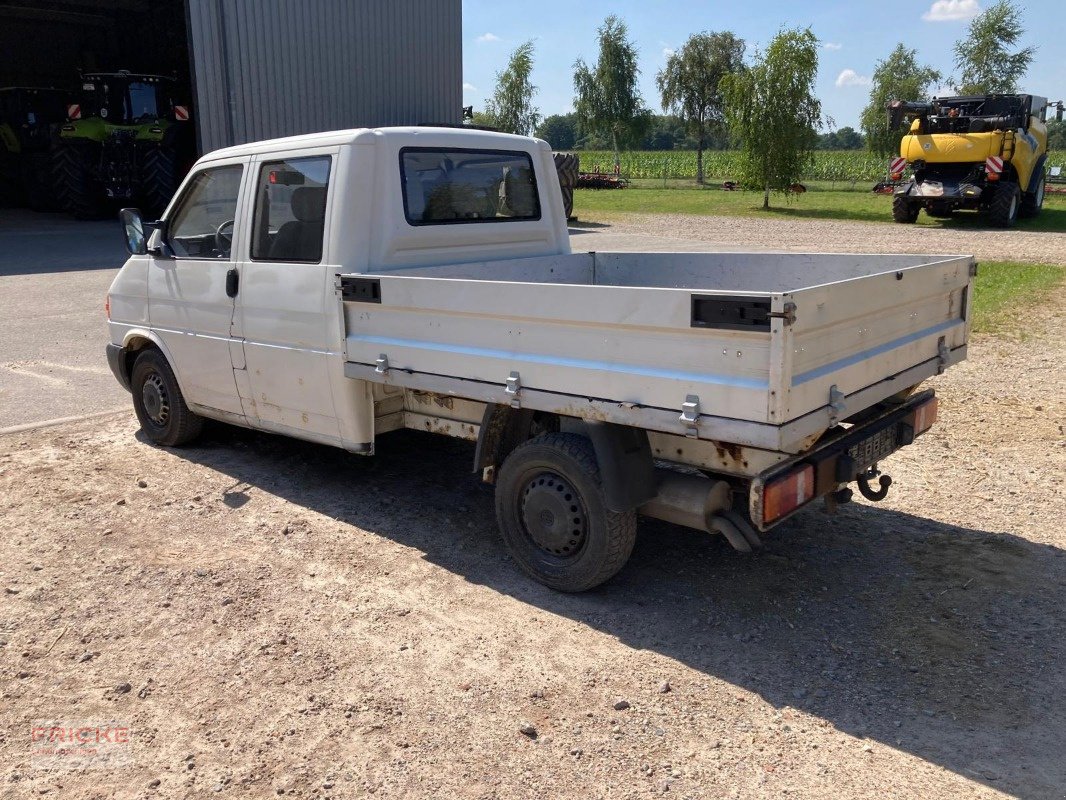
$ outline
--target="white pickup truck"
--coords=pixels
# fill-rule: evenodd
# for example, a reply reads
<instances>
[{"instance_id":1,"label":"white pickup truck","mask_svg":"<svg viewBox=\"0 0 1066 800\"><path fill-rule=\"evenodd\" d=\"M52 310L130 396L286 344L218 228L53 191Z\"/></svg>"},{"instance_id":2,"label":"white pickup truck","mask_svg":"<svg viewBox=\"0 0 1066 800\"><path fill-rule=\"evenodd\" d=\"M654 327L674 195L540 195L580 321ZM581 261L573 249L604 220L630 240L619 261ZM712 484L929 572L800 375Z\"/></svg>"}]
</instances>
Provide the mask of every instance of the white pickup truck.
<instances>
[{"instance_id":1,"label":"white pickup truck","mask_svg":"<svg viewBox=\"0 0 1066 800\"><path fill-rule=\"evenodd\" d=\"M760 546L759 535L820 496L831 506L851 498L850 482L873 500L884 496L890 482L876 463L927 430L936 419L936 396L918 385L966 356L975 263L969 256L729 253L572 253L551 153L543 140L463 129L415 127L340 131L249 144L209 153L196 164L159 222L143 222L135 209L121 213L131 256L108 291L109 366L131 394L141 427L154 442L174 447L193 440L206 417L373 455L378 435L406 427L476 441L473 469L495 487L499 529L518 564L537 580L563 591L594 587L621 570L633 547L638 513L721 535L740 551Z\"/></svg>"}]
</instances>

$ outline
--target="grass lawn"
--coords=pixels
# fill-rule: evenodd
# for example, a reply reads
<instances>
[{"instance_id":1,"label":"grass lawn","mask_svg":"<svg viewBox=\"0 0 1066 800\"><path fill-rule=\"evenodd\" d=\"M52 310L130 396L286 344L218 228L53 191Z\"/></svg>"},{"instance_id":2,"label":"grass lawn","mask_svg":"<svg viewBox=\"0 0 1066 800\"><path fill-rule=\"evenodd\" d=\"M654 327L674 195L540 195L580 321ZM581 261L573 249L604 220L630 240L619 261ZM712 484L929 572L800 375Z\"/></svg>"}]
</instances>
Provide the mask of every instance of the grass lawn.
<instances>
[{"instance_id":1,"label":"grass lawn","mask_svg":"<svg viewBox=\"0 0 1066 800\"><path fill-rule=\"evenodd\" d=\"M846 184L808 183L806 194L789 196L772 195L770 211L761 210L762 194L742 191L726 192L717 185L697 189L689 181L636 180L630 188L619 190L575 190L574 206L577 214L583 220L608 220L613 216L630 213L673 213L703 215L729 215L777 218L819 218L891 223L891 195L876 195L864 184L862 189L846 189ZM1017 228L1022 230L1066 232L1066 195L1048 194L1042 212L1037 218L1019 220ZM950 219L932 219L922 212L917 225L962 229L987 227L985 220L974 212L960 212Z\"/></svg>"},{"instance_id":2,"label":"grass lawn","mask_svg":"<svg viewBox=\"0 0 1066 800\"><path fill-rule=\"evenodd\" d=\"M974 330L979 332L1025 334L1024 318L1020 318L1027 306L1037 303L1052 289L1066 280L1066 269L1056 266L1014 262L981 262L978 269L973 306Z\"/></svg>"}]
</instances>

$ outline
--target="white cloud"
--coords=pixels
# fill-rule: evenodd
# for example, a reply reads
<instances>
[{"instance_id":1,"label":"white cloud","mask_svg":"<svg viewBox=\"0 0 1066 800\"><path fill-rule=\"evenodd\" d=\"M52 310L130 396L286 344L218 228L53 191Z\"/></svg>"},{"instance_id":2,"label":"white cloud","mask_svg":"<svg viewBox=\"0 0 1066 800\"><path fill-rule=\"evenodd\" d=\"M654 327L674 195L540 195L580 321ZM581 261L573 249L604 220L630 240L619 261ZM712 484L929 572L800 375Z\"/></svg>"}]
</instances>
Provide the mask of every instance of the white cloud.
<instances>
[{"instance_id":1,"label":"white cloud","mask_svg":"<svg viewBox=\"0 0 1066 800\"><path fill-rule=\"evenodd\" d=\"M495 42L500 41L500 37L490 32L486 32L486 33L482 35L477 37L477 42Z\"/></svg>"},{"instance_id":2,"label":"white cloud","mask_svg":"<svg viewBox=\"0 0 1066 800\"><path fill-rule=\"evenodd\" d=\"M672 48L668 47L664 47L662 50L662 56L667 59L668 59L674 55L676 51Z\"/></svg>"},{"instance_id":3,"label":"white cloud","mask_svg":"<svg viewBox=\"0 0 1066 800\"><path fill-rule=\"evenodd\" d=\"M477 87L472 84L468 82L464 82L462 86L464 92L474 92L478 91Z\"/></svg>"},{"instance_id":4,"label":"white cloud","mask_svg":"<svg viewBox=\"0 0 1066 800\"><path fill-rule=\"evenodd\" d=\"M935 0L928 11L922 15L922 19L933 22L956 21L969 19L981 13L981 8L977 0Z\"/></svg>"},{"instance_id":5,"label":"white cloud","mask_svg":"<svg viewBox=\"0 0 1066 800\"><path fill-rule=\"evenodd\" d=\"M824 49L834 51L841 50L843 46L841 43L825 42L823 45Z\"/></svg>"},{"instance_id":6,"label":"white cloud","mask_svg":"<svg viewBox=\"0 0 1066 800\"><path fill-rule=\"evenodd\" d=\"M871 77L860 75L852 69L848 68L840 72L835 82L836 87L866 86L871 84Z\"/></svg>"}]
</instances>

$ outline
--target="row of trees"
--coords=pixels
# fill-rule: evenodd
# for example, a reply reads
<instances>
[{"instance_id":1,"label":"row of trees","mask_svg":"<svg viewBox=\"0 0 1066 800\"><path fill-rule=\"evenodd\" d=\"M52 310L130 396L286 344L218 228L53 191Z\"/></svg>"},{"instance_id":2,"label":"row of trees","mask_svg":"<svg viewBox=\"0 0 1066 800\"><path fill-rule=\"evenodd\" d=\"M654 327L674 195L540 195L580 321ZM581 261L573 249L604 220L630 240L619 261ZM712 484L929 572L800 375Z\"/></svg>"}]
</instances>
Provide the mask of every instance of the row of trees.
<instances>
[{"instance_id":1,"label":"row of trees","mask_svg":"<svg viewBox=\"0 0 1066 800\"><path fill-rule=\"evenodd\" d=\"M670 149L692 146L697 152L697 181L703 183L703 151L733 143L742 147L744 168L739 181L764 192L764 207L769 205L770 191L784 191L797 181L817 148L860 148L864 142L874 152L885 156L898 146L899 131L889 130L884 106L890 99L923 100L945 79L937 69L920 63L917 52L901 43L875 67L869 101L860 121L865 137L850 128L818 134L831 124L813 91L818 69L818 40L809 28L782 29L765 48L747 59L745 42L730 31L694 33L655 76L664 115L655 115L646 105L639 89L638 52L622 20L611 14L598 31L599 58L592 65L579 58L574 65L574 113L542 119L533 104L533 41L524 43L512 53L483 112L476 114L474 122L525 135L537 132L560 150L578 146L613 149L617 166L620 148ZM1024 31L1019 9L1009 0L1000 0L972 21L967 36L954 46L960 93L1014 92L1033 58L1033 48L1013 49Z\"/></svg>"}]
</instances>

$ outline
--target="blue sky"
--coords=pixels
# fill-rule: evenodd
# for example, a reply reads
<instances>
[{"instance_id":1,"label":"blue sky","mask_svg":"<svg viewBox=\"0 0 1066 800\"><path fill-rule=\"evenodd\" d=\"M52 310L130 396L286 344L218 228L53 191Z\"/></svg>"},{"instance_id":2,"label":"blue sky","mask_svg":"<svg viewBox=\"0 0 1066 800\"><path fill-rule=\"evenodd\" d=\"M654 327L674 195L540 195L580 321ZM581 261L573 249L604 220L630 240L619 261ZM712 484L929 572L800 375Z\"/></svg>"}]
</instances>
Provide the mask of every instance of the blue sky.
<instances>
[{"instance_id":1,"label":"blue sky","mask_svg":"<svg viewBox=\"0 0 1066 800\"><path fill-rule=\"evenodd\" d=\"M597 58L596 29L610 12L623 18L639 51L642 91L646 104L658 112L660 108L654 80L672 48L678 48L691 33L707 30L731 30L747 41L749 52L765 43L783 26L810 26L822 42L817 90L824 112L835 119L837 127L858 127L858 117L868 97L868 81L877 60L885 57L899 41L918 50L920 58L948 75L953 74L952 44L963 35L973 14L994 0L897 0L893 2L796 0L755 0L751 2L708 2L704 0L617 0L613 2L545 0L535 3L477 0L463 0L464 103L481 109L493 90L495 74L504 67L510 51L525 40L535 39L536 63L533 80L539 90L535 100L543 115L572 111L572 64L579 56L591 63ZM1037 47L1037 54L1023 85L1024 91L1066 100L1066 0L1023 0L1023 14L1028 33L1023 44Z\"/></svg>"}]
</instances>

